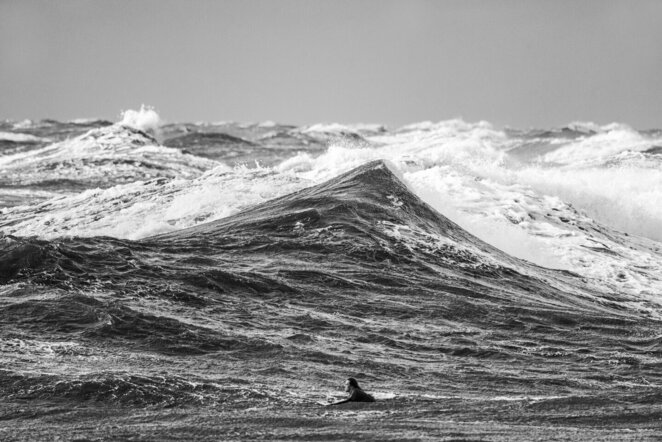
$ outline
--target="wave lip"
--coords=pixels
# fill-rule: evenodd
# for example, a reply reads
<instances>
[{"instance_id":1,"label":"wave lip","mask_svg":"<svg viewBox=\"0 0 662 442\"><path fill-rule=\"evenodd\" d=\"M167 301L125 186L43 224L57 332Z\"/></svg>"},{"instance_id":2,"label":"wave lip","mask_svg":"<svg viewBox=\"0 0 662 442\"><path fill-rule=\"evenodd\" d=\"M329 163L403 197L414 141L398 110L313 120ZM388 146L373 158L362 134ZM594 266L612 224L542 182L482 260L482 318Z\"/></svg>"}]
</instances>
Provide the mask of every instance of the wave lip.
<instances>
[{"instance_id":1,"label":"wave lip","mask_svg":"<svg viewBox=\"0 0 662 442\"><path fill-rule=\"evenodd\" d=\"M313 229L344 228L358 236L365 234L370 236L386 229L379 226L406 225L411 229L440 234L459 243L474 243L491 252L497 251L467 233L457 225L441 215L421 200L403 184L381 159L366 164L325 182L263 203L232 216L217 221L146 239L165 240L184 240L217 235L239 229L292 234L297 237Z\"/></svg>"}]
</instances>

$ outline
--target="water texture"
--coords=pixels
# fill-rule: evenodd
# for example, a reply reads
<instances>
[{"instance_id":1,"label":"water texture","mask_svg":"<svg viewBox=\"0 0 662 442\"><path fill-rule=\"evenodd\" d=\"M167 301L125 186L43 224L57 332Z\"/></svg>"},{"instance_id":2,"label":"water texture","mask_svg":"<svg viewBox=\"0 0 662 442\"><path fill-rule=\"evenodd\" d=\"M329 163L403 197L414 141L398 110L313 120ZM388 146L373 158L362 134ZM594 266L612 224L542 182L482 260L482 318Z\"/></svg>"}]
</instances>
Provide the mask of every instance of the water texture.
<instances>
[{"instance_id":1,"label":"water texture","mask_svg":"<svg viewBox=\"0 0 662 442\"><path fill-rule=\"evenodd\" d=\"M14 439L64 438L205 439L457 439L524 440L539 439L654 440L661 437L662 344L661 316L662 137L659 131L638 131L620 124L573 123L555 130L499 130L485 122L420 123L392 130L378 125L318 125L302 127L272 123L164 124L152 109L127 112L119 123L94 120L0 122L0 358L0 437ZM352 375L379 401L328 408L322 405L342 396L342 383Z\"/></svg>"}]
</instances>

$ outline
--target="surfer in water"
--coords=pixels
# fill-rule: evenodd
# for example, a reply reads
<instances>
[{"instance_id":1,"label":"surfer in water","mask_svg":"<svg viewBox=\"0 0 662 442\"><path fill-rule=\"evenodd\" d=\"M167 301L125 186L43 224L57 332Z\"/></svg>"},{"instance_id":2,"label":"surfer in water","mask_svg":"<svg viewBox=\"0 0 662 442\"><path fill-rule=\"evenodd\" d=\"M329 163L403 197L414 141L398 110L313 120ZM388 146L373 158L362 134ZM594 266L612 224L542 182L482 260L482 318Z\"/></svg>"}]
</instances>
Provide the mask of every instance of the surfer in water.
<instances>
[{"instance_id":1,"label":"surfer in water","mask_svg":"<svg viewBox=\"0 0 662 442\"><path fill-rule=\"evenodd\" d=\"M376 402L373 396L365 392L360 388L356 379L352 378L348 378L345 384L346 386L346 391L351 395L346 399L342 400L332 403L327 405L337 405L349 402Z\"/></svg>"}]
</instances>

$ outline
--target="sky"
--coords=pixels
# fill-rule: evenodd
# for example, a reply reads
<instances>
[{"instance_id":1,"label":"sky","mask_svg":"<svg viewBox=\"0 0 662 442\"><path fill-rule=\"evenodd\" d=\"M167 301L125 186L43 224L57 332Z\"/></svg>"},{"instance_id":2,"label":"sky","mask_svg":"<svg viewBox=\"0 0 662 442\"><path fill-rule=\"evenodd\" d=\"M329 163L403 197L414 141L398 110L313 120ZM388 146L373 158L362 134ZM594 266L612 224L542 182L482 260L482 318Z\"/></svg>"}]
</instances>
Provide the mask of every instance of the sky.
<instances>
[{"instance_id":1,"label":"sky","mask_svg":"<svg viewBox=\"0 0 662 442\"><path fill-rule=\"evenodd\" d=\"M662 0L553 0L418 1L366 0L345 1L289 0L176 1L168 0L60 1L0 0L0 119L51 118L62 120L85 117L117 119L122 110L139 108L141 104L153 106L165 121L273 121L296 124L324 122L357 123L381 123L394 127L418 121L438 121L458 117L470 121L486 120L498 126L549 128L575 121L622 122L641 129L662 127Z\"/></svg>"}]
</instances>

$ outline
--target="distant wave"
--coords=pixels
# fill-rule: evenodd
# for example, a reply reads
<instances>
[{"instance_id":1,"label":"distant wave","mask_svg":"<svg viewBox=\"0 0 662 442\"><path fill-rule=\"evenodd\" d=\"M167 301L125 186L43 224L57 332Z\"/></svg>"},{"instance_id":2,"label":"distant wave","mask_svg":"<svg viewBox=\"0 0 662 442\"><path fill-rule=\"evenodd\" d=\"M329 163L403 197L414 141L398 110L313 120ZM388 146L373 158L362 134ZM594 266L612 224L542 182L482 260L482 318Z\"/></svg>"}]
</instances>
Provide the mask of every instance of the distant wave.
<instances>
[{"instance_id":1,"label":"distant wave","mask_svg":"<svg viewBox=\"0 0 662 442\"><path fill-rule=\"evenodd\" d=\"M17 143L40 143L48 141L48 140L33 135L17 132L0 132L0 141L7 141Z\"/></svg>"},{"instance_id":2,"label":"distant wave","mask_svg":"<svg viewBox=\"0 0 662 442\"><path fill-rule=\"evenodd\" d=\"M179 149L171 149L160 145L153 137L142 131L118 124L91 130L74 138L51 144L42 148L0 157L0 166L5 172L0 180L3 186L20 186L33 185L43 182L54 182L64 177L83 183L88 187L110 187L117 184L161 177L170 177L193 178L218 165L219 163L190 155L184 154Z\"/></svg>"}]
</instances>

